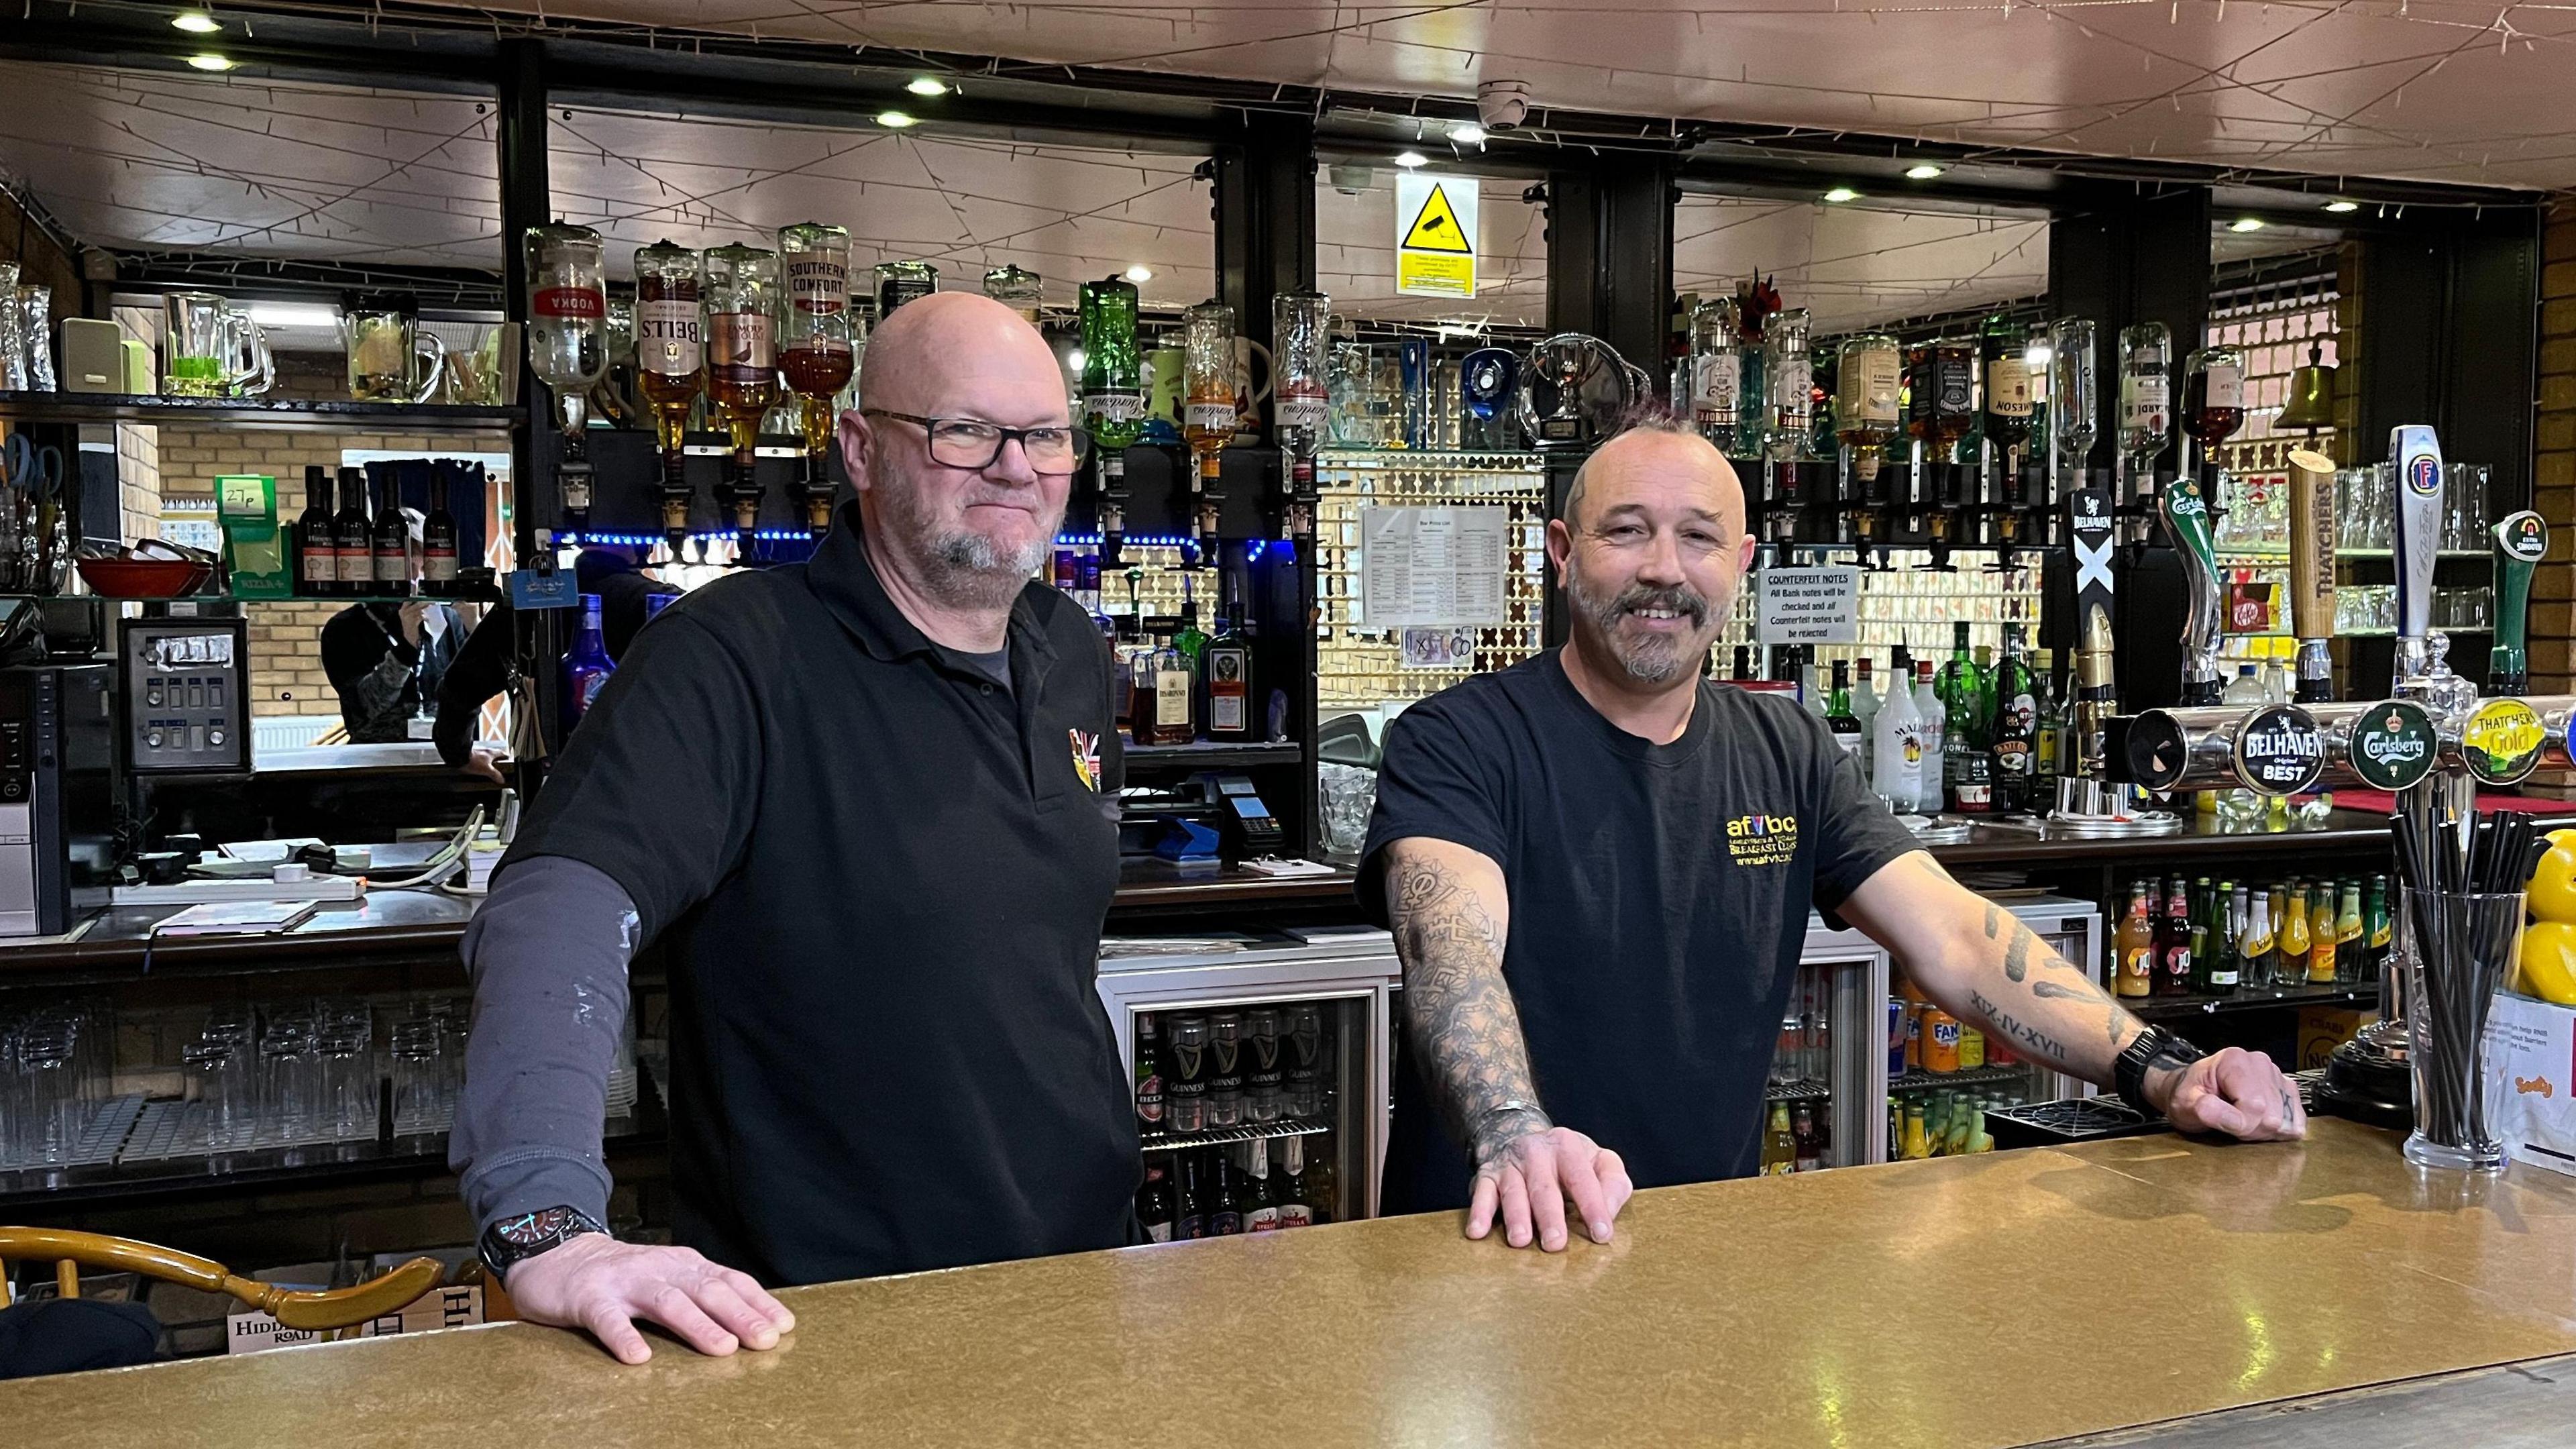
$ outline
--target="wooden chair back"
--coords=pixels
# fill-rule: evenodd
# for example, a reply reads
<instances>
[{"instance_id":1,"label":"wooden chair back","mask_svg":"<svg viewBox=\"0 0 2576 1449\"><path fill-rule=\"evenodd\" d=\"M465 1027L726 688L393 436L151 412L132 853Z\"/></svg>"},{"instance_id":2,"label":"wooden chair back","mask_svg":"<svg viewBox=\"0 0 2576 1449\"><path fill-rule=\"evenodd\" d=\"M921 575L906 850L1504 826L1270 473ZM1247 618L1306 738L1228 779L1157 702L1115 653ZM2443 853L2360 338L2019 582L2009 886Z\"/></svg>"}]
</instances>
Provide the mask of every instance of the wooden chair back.
<instances>
[{"instance_id":1,"label":"wooden chair back","mask_svg":"<svg viewBox=\"0 0 2576 1449\"><path fill-rule=\"evenodd\" d=\"M129 1239L74 1231L27 1227L0 1227L0 1269L11 1259L55 1260L59 1293L66 1299L77 1298L79 1269L84 1266L134 1272L208 1292L227 1294L251 1307L269 1312L286 1328L319 1331L350 1327L400 1310L439 1284L444 1270L438 1261L425 1257L413 1259L363 1284L327 1291L302 1291L237 1276L212 1260ZM0 1272L0 1307L9 1302L6 1275Z\"/></svg>"}]
</instances>

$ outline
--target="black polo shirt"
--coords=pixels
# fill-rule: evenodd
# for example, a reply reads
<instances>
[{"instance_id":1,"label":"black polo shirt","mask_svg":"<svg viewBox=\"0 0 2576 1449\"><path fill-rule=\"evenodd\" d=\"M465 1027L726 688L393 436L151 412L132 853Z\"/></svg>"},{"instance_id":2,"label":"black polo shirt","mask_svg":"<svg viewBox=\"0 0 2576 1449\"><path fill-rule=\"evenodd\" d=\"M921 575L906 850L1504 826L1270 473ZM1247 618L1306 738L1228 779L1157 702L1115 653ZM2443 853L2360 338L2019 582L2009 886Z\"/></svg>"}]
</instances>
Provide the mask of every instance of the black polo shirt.
<instances>
[{"instance_id":1,"label":"black polo shirt","mask_svg":"<svg viewBox=\"0 0 2576 1449\"><path fill-rule=\"evenodd\" d=\"M739 573L688 595L639 633L524 822L509 860L556 854L587 862L620 882L670 966L674 1225L679 1240L773 1284L843 1279L1121 1245L1141 1170L1129 1084L1095 982L1099 933L1118 873L1114 800L1123 769L1110 706L1110 655L1088 618L1055 590L1033 582L1011 609L1008 688L939 650L892 604L868 561L853 504L808 564Z\"/></svg>"}]
</instances>

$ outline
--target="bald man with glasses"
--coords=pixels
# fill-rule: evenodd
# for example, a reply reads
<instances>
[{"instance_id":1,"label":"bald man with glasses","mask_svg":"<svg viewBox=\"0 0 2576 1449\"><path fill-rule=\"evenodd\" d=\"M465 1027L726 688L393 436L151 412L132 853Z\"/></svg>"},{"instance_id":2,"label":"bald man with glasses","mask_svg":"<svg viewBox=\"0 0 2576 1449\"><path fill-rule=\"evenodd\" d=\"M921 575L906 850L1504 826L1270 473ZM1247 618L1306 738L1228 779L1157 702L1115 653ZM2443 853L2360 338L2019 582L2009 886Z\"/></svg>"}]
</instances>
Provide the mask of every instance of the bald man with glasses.
<instances>
[{"instance_id":1,"label":"bald man with glasses","mask_svg":"<svg viewBox=\"0 0 2576 1449\"><path fill-rule=\"evenodd\" d=\"M623 1362L650 1356L634 1320L651 1319L707 1354L774 1347L794 1321L765 1288L1123 1245L1141 1172L1130 1087L1094 984L1099 931L1118 876L1116 801L1122 774L1107 647L1081 609L1031 578L1051 555L1072 477L1088 450L1052 353L1022 318L988 298L950 292L908 303L871 340L867 409L842 415L839 444L857 493L808 564L742 572L688 595L640 632L534 805L463 945L476 992L467 1081L451 1155L486 1258L528 1319L587 1329ZM626 1012L628 962L648 948L666 965L670 996L673 1247L620 1243L603 1231L611 1183L600 1153L605 1086Z\"/></svg>"}]
</instances>

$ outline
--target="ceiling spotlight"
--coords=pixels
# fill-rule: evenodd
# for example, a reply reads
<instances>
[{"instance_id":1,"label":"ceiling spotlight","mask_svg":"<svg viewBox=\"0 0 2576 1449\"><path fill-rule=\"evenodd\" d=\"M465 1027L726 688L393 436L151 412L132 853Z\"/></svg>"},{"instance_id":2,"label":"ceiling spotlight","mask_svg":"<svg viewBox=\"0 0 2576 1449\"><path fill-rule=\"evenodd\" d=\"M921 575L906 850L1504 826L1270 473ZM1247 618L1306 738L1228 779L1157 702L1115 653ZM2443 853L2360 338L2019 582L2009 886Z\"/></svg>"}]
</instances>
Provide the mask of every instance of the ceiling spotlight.
<instances>
[{"instance_id":1,"label":"ceiling spotlight","mask_svg":"<svg viewBox=\"0 0 2576 1449\"><path fill-rule=\"evenodd\" d=\"M933 77L923 76L911 80L906 87L907 91L917 96L928 97L935 97L948 93L949 87L941 81Z\"/></svg>"},{"instance_id":2,"label":"ceiling spotlight","mask_svg":"<svg viewBox=\"0 0 2576 1449\"><path fill-rule=\"evenodd\" d=\"M917 124L916 118L907 113L897 110L887 110L877 114L874 119L877 124L888 129L903 129Z\"/></svg>"},{"instance_id":3,"label":"ceiling spotlight","mask_svg":"<svg viewBox=\"0 0 2576 1449\"><path fill-rule=\"evenodd\" d=\"M1392 161L1398 166L1409 169L1421 167L1427 164L1427 158L1419 152L1409 150L1396 154Z\"/></svg>"},{"instance_id":4,"label":"ceiling spotlight","mask_svg":"<svg viewBox=\"0 0 2576 1449\"><path fill-rule=\"evenodd\" d=\"M200 9L178 12L169 23L175 28L191 34L210 34L220 30L221 26L208 11Z\"/></svg>"},{"instance_id":5,"label":"ceiling spotlight","mask_svg":"<svg viewBox=\"0 0 2576 1449\"><path fill-rule=\"evenodd\" d=\"M1854 189L1844 186L1837 186L1823 193L1822 200L1828 203L1844 203L1858 199L1860 194Z\"/></svg>"},{"instance_id":6,"label":"ceiling spotlight","mask_svg":"<svg viewBox=\"0 0 2576 1449\"><path fill-rule=\"evenodd\" d=\"M215 72L228 71L234 67L234 63L224 56L210 53L188 56L185 64L202 71Z\"/></svg>"},{"instance_id":7,"label":"ceiling spotlight","mask_svg":"<svg viewBox=\"0 0 2576 1449\"><path fill-rule=\"evenodd\" d=\"M2354 212L2359 209L2359 203L2344 199L2338 199L2326 203L2324 210L2330 213L2343 214Z\"/></svg>"},{"instance_id":8,"label":"ceiling spotlight","mask_svg":"<svg viewBox=\"0 0 2576 1449\"><path fill-rule=\"evenodd\" d=\"M1451 128L1447 133L1448 140L1454 144L1463 146L1472 145L1482 145L1487 139L1487 133L1482 126L1472 123L1462 123Z\"/></svg>"},{"instance_id":9,"label":"ceiling spotlight","mask_svg":"<svg viewBox=\"0 0 2576 1449\"><path fill-rule=\"evenodd\" d=\"M1938 165L1927 163L1920 163L1909 168L1903 173L1906 178L1919 181L1933 179L1943 174L1945 169Z\"/></svg>"},{"instance_id":10,"label":"ceiling spotlight","mask_svg":"<svg viewBox=\"0 0 2576 1449\"><path fill-rule=\"evenodd\" d=\"M1141 263L1130 265L1124 272L1125 279L1132 283L1142 284L1151 280L1154 275L1150 268Z\"/></svg>"},{"instance_id":11,"label":"ceiling spotlight","mask_svg":"<svg viewBox=\"0 0 2576 1449\"><path fill-rule=\"evenodd\" d=\"M2262 219L2254 217L2241 217L2229 223L2229 230L2238 233L2248 233L2264 229L2265 223Z\"/></svg>"}]
</instances>

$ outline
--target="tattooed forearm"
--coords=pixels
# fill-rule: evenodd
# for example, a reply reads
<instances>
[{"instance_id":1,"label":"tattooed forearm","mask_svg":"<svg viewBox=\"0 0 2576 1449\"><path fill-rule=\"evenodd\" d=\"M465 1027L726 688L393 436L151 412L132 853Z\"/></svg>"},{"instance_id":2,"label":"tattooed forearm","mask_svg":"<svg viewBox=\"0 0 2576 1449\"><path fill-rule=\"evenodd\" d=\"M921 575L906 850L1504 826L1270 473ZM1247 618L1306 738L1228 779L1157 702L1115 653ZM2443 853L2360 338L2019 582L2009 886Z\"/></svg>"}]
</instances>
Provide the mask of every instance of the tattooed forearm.
<instances>
[{"instance_id":1,"label":"tattooed forearm","mask_svg":"<svg viewBox=\"0 0 2576 1449\"><path fill-rule=\"evenodd\" d=\"M2067 1048L2050 1034L2017 1019L1980 994L1971 991L1970 1003L1983 1017L1990 1028L2019 1046L2063 1062L2069 1058Z\"/></svg>"},{"instance_id":2,"label":"tattooed forearm","mask_svg":"<svg viewBox=\"0 0 2576 1449\"><path fill-rule=\"evenodd\" d=\"M1475 885L1446 863L1398 849L1389 863L1390 918L1403 969L1405 1013L1410 1033L1446 1115L1481 1164L1513 1138L1549 1125L1540 1112L1515 1007L1502 972L1504 932Z\"/></svg>"}]
</instances>

